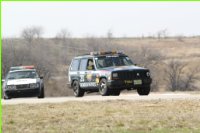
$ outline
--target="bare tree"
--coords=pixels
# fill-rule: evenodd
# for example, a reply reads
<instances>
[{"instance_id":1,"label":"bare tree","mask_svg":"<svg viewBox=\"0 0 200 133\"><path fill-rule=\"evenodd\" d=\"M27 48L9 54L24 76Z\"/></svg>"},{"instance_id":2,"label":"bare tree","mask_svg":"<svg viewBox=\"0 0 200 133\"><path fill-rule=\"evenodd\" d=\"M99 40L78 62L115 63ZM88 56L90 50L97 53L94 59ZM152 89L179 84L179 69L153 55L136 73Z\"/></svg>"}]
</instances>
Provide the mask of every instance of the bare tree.
<instances>
[{"instance_id":1,"label":"bare tree","mask_svg":"<svg viewBox=\"0 0 200 133\"><path fill-rule=\"evenodd\" d=\"M26 41L30 43L34 40L33 39L37 38L41 38L41 36L43 32L43 31L42 27L36 26L32 27L31 27L23 29L22 33L21 34L22 38L26 40Z\"/></svg>"},{"instance_id":2,"label":"bare tree","mask_svg":"<svg viewBox=\"0 0 200 133\"><path fill-rule=\"evenodd\" d=\"M59 52L60 51L58 54L60 54L61 57L60 58L61 62L63 62L63 64L67 64L65 63L68 62L70 59L68 57L71 50L74 50L74 47L73 49L71 48L76 46L72 46L74 43L74 41L72 41L71 34L67 29L62 29L56 34L55 38L56 44L60 44L60 46L56 46L60 48Z\"/></svg>"},{"instance_id":3,"label":"bare tree","mask_svg":"<svg viewBox=\"0 0 200 133\"><path fill-rule=\"evenodd\" d=\"M157 34L158 39L165 38L168 36L168 30L166 29L165 29L158 31Z\"/></svg>"},{"instance_id":4,"label":"bare tree","mask_svg":"<svg viewBox=\"0 0 200 133\"><path fill-rule=\"evenodd\" d=\"M182 86L181 84L182 82L182 77L184 74L184 69L186 66L186 64L177 60L172 60L167 64L167 68L165 70L166 75L166 79L164 80L166 80L168 84L167 85L171 91L181 90Z\"/></svg>"},{"instance_id":5,"label":"bare tree","mask_svg":"<svg viewBox=\"0 0 200 133\"><path fill-rule=\"evenodd\" d=\"M194 68L189 68L189 72L188 70L187 74L185 74L185 78L183 79L183 83L184 87L183 85L183 90L192 90L197 89L194 85L197 80L198 82L199 77L200 78L198 74L199 74L200 70L200 67L196 67Z\"/></svg>"},{"instance_id":6,"label":"bare tree","mask_svg":"<svg viewBox=\"0 0 200 133\"><path fill-rule=\"evenodd\" d=\"M61 29L56 35L57 40L58 39L62 39L60 40L67 41L65 40L71 37L71 33L66 29Z\"/></svg>"},{"instance_id":7,"label":"bare tree","mask_svg":"<svg viewBox=\"0 0 200 133\"><path fill-rule=\"evenodd\" d=\"M175 60L171 60L167 66L166 71L165 69L166 75L166 80L168 84L167 85L170 89L170 90L174 91L178 90L183 91L189 90L193 90L198 89L195 86L195 82L199 80L200 77L199 76L200 69L197 65L197 67L190 68L192 67L190 67L185 63Z\"/></svg>"},{"instance_id":8,"label":"bare tree","mask_svg":"<svg viewBox=\"0 0 200 133\"><path fill-rule=\"evenodd\" d=\"M33 31L29 28L23 30L21 35L22 37L23 38L30 43L31 43L34 37L34 35Z\"/></svg>"},{"instance_id":9,"label":"bare tree","mask_svg":"<svg viewBox=\"0 0 200 133\"><path fill-rule=\"evenodd\" d=\"M33 33L34 33L36 38L38 39L42 37L43 32L43 28L39 26L34 26L33 28L32 26Z\"/></svg>"}]
</instances>

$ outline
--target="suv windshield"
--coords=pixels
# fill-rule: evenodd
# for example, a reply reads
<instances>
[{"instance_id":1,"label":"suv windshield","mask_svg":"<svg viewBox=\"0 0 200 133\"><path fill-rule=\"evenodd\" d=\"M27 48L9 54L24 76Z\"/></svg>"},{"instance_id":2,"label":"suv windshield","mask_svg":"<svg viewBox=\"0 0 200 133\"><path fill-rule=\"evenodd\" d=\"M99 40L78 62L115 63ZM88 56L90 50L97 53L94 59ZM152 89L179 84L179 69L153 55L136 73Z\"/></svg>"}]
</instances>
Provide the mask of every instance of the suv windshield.
<instances>
[{"instance_id":1,"label":"suv windshield","mask_svg":"<svg viewBox=\"0 0 200 133\"><path fill-rule=\"evenodd\" d=\"M133 63L130 59L129 57L125 56L103 56L105 57L100 57L96 58L97 69L98 68L100 69L103 68L115 66L126 66L133 65Z\"/></svg>"},{"instance_id":2,"label":"suv windshield","mask_svg":"<svg viewBox=\"0 0 200 133\"><path fill-rule=\"evenodd\" d=\"M13 72L9 73L7 78L10 79L17 79L32 78L37 78L38 76L36 72L37 71L15 71L17 72Z\"/></svg>"}]
</instances>

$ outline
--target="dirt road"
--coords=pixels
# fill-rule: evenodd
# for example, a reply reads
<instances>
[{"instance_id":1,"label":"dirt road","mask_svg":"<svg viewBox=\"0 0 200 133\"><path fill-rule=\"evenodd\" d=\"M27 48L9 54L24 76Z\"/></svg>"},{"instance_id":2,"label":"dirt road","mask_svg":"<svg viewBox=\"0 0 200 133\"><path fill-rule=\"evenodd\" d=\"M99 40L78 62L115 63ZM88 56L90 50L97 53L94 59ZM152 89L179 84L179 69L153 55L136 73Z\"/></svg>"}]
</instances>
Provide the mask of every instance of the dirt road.
<instances>
[{"instance_id":1,"label":"dirt road","mask_svg":"<svg viewBox=\"0 0 200 133\"><path fill-rule=\"evenodd\" d=\"M85 96L80 98L76 98L72 96L68 97L47 97L43 99L33 98L15 98L8 100L3 100L2 98L2 105L22 104L26 104L49 103L59 103L71 101L99 101L116 100L130 100L134 101L150 100L171 100L192 99L196 99L200 100L200 94L196 94L180 93L151 93L150 95L146 96L140 96L137 94L122 94L119 96L105 96L95 95Z\"/></svg>"}]
</instances>

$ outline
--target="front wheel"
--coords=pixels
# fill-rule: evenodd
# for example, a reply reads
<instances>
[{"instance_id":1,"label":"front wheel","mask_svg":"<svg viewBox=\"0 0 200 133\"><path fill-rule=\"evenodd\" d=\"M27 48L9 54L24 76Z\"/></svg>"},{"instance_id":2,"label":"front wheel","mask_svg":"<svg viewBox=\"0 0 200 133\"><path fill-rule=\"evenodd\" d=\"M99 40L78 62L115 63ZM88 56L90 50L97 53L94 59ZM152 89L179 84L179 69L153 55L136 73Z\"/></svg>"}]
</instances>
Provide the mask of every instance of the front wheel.
<instances>
[{"instance_id":1,"label":"front wheel","mask_svg":"<svg viewBox=\"0 0 200 133\"><path fill-rule=\"evenodd\" d=\"M107 86L107 80L103 78L103 79L100 80L99 85L99 93L103 96L108 96L109 94L109 90Z\"/></svg>"},{"instance_id":2,"label":"front wheel","mask_svg":"<svg viewBox=\"0 0 200 133\"><path fill-rule=\"evenodd\" d=\"M39 98L44 98L44 87L42 87L40 91L40 93L38 97Z\"/></svg>"},{"instance_id":3,"label":"front wheel","mask_svg":"<svg viewBox=\"0 0 200 133\"><path fill-rule=\"evenodd\" d=\"M137 91L139 95L148 95L150 92L150 87L140 87L142 88L138 88Z\"/></svg>"},{"instance_id":4,"label":"front wheel","mask_svg":"<svg viewBox=\"0 0 200 133\"><path fill-rule=\"evenodd\" d=\"M79 82L78 81L74 81L72 85L74 92L74 96L77 97L82 97L84 94L84 90L80 88Z\"/></svg>"}]
</instances>

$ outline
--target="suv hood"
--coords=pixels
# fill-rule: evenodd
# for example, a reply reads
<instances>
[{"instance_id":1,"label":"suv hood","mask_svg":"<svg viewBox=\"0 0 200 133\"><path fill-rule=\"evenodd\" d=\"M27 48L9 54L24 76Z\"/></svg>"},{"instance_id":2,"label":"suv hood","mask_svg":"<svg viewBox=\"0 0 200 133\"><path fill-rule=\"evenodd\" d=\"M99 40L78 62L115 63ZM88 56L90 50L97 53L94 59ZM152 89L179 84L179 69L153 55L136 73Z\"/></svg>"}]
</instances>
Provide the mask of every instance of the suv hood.
<instances>
[{"instance_id":1,"label":"suv hood","mask_svg":"<svg viewBox=\"0 0 200 133\"><path fill-rule=\"evenodd\" d=\"M110 67L102 69L102 70L113 71L117 71L130 70L149 70L145 68L132 65L130 66L118 66Z\"/></svg>"},{"instance_id":2,"label":"suv hood","mask_svg":"<svg viewBox=\"0 0 200 133\"><path fill-rule=\"evenodd\" d=\"M27 84L36 83L37 81L37 79L33 79L27 78L25 79L17 79L9 80L7 81L7 85L18 85Z\"/></svg>"}]
</instances>

